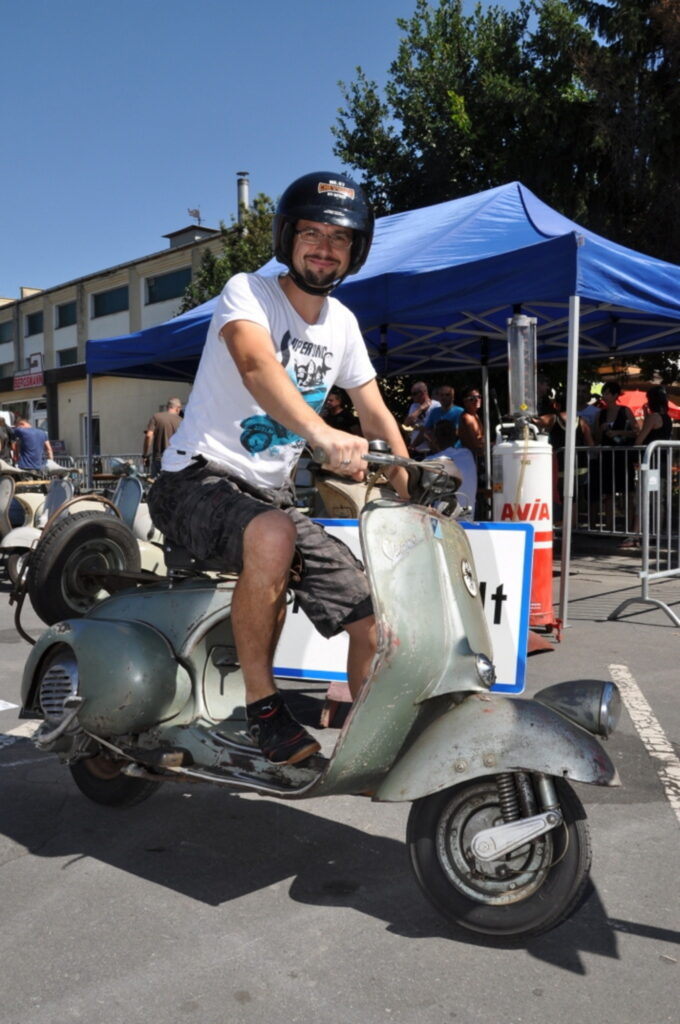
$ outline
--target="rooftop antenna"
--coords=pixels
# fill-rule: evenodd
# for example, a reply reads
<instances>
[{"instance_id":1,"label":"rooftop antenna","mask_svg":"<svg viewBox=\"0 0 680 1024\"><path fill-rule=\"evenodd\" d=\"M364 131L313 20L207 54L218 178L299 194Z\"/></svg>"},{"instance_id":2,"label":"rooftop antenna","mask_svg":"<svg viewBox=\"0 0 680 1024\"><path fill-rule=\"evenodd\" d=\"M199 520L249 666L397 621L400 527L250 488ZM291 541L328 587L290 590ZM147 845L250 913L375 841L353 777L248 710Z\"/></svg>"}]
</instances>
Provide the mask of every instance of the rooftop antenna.
<instances>
[{"instance_id":1,"label":"rooftop antenna","mask_svg":"<svg viewBox=\"0 0 680 1024\"><path fill-rule=\"evenodd\" d=\"M189 215L197 220L197 225L200 226L202 222L200 208L188 208L187 212Z\"/></svg>"}]
</instances>

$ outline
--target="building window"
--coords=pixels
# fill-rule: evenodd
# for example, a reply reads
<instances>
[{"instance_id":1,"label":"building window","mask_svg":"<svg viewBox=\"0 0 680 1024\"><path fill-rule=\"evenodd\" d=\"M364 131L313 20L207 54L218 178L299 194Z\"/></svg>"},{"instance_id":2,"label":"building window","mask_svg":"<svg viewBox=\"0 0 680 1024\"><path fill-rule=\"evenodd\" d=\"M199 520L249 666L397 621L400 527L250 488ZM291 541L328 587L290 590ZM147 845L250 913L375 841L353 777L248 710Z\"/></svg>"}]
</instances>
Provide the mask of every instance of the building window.
<instances>
[{"instance_id":1,"label":"building window","mask_svg":"<svg viewBox=\"0 0 680 1024\"><path fill-rule=\"evenodd\" d=\"M26 331L25 329L26 337L43 333L43 310L28 314L27 313L25 320Z\"/></svg>"},{"instance_id":2,"label":"building window","mask_svg":"<svg viewBox=\"0 0 680 1024\"><path fill-rule=\"evenodd\" d=\"M93 294L92 317L95 318L105 316L124 311L129 310L129 294L128 285L123 286L99 293Z\"/></svg>"},{"instance_id":3,"label":"building window","mask_svg":"<svg viewBox=\"0 0 680 1024\"><path fill-rule=\"evenodd\" d=\"M63 349L57 351L57 365L60 367L76 364L78 361L78 351L77 346Z\"/></svg>"},{"instance_id":4,"label":"building window","mask_svg":"<svg viewBox=\"0 0 680 1024\"><path fill-rule=\"evenodd\" d=\"M14 325L12 320L0 322L0 344L13 342L14 338Z\"/></svg>"},{"instance_id":5,"label":"building window","mask_svg":"<svg viewBox=\"0 0 680 1024\"><path fill-rule=\"evenodd\" d=\"M0 364L0 378L8 377L13 376L14 370L14 362Z\"/></svg>"},{"instance_id":6,"label":"building window","mask_svg":"<svg viewBox=\"0 0 680 1024\"><path fill-rule=\"evenodd\" d=\"M146 304L148 305L173 299L183 295L187 287L191 282L191 269L187 267L164 274L152 276L146 279Z\"/></svg>"},{"instance_id":7,"label":"building window","mask_svg":"<svg viewBox=\"0 0 680 1024\"><path fill-rule=\"evenodd\" d=\"M77 320L77 313L76 300L56 305L56 318L55 325L57 329L68 327L76 324Z\"/></svg>"}]
</instances>

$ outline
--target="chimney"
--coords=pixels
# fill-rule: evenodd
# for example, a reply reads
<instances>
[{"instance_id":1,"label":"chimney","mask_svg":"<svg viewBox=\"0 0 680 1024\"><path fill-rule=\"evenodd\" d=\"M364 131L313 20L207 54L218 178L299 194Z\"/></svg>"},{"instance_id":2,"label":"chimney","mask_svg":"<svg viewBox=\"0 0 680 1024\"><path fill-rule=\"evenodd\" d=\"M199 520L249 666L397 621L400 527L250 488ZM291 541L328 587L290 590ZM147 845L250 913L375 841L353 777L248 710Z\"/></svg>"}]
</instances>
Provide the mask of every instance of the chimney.
<instances>
[{"instance_id":1,"label":"chimney","mask_svg":"<svg viewBox=\"0 0 680 1024\"><path fill-rule=\"evenodd\" d=\"M237 188L238 210L238 222L242 223L244 212L249 209L249 180L247 171L237 171Z\"/></svg>"}]
</instances>

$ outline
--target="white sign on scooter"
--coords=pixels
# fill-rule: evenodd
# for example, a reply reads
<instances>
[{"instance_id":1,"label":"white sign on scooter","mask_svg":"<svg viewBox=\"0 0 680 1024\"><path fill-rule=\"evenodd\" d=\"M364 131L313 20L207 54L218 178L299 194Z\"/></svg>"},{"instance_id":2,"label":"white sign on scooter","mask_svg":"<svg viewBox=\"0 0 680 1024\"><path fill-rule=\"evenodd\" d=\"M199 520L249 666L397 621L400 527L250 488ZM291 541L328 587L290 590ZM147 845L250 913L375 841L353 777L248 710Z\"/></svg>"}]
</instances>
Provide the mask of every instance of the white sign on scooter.
<instances>
[{"instance_id":1,"label":"white sign on scooter","mask_svg":"<svg viewBox=\"0 0 680 1024\"><path fill-rule=\"evenodd\" d=\"M524 690L529 620L533 529L528 523L465 523L474 559L487 621L492 641L497 678L493 691L520 694ZM303 678L326 681L346 681L347 636L344 632L330 640L322 638L301 609L294 604L289 608L285 625L276 652L274 673L279 678ZM358 524L356 520L339 519L335 520L319 520L329 532L343 540L357 556L361 557Z\"/></svg>"}]
</instances>

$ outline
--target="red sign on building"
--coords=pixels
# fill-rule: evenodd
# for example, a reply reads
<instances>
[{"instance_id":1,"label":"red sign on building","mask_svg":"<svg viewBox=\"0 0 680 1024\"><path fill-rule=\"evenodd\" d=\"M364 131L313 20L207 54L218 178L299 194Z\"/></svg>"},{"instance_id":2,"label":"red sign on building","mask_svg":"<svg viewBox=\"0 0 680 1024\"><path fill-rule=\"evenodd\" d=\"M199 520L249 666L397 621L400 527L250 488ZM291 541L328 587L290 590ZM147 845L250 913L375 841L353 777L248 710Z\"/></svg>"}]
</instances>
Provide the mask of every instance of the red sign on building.
<instances>
[{"instance_id":1,"label":"red sign on building","mask_svg":"<svg viewBox=\"0 0 680 1024\"><path fill-rule=\"evenodd\" d=\"M44 373L42 371L31 373L21 373L14 375L13 382L13 390L18 390L36 387L42 387L44 384Z\"/></svg>"}]
</instances>

